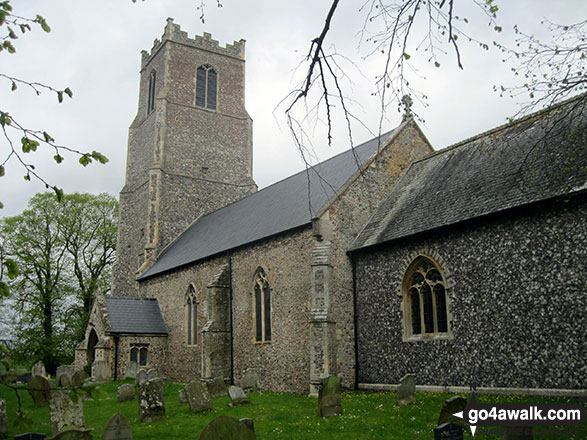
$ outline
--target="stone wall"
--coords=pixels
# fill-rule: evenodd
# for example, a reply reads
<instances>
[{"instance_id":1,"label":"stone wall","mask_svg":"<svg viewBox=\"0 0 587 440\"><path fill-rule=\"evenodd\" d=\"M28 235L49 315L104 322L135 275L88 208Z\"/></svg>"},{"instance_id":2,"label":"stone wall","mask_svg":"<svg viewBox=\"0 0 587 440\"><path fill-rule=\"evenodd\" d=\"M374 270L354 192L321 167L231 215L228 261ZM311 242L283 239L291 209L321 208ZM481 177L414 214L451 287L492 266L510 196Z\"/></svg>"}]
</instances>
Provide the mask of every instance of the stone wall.
<instances>
[{"instance_id":1,"label":"stone wall","mask_svg":"<svg viewBox=\"0 0 587 440\"><path fill-rule=\"evenodd\" d=\"M154 368L160 375L164 377L167 371L168 353L167 347L168 345L166 335L120 335L118 338L118 347L117 380L121 380L125 378L126 371L130 362L130 350L134 347L146 347L148 351L147 358L147 365L140 368ZM116 348L113 340L113 352Z\"/></svg>"},{"instance_id":2,"label":"stone wall","mask_svg":"<svg viewBox=\"0 0 587 440\"><path fill-rule=\"evenodd\" d=\"M587 281L584 268L587 257L587 205L584 197L546 203L438 231L356 254L358 333L359 382L396 384L403 375L414 372L417 384L425 385L543 388L586 389L587 366L585 362L585 320ZM447 284L448 308L453 339L410 342L402 342L402 308L401 283L408 265L418 254L429 255L441 264Z\"/></svg>"}]
</instances>

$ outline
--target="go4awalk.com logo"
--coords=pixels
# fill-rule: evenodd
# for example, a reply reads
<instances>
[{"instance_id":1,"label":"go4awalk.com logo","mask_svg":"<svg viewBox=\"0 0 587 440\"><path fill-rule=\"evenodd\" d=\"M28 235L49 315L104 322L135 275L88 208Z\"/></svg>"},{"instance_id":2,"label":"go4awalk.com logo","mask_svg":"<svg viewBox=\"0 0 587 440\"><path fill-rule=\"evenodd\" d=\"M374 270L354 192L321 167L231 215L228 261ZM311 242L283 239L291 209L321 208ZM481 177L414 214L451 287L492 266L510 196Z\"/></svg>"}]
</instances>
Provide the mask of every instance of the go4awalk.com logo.
<instances>
[{"instance_id":1,"label":"go4awalk.com logo","mask_svg":"<svg viewBox=\"0 0 587 440\"><path fill-rule=\"evenodd\" d=\"M585 422L585 408L577 403L480 403L476 401L474 393L463 411L455 413L456 417L462 418L470 427L472 434L474 437L478 426L501 426L524 427L537 426L578 427Z\"/></svg>"}]
</instances>

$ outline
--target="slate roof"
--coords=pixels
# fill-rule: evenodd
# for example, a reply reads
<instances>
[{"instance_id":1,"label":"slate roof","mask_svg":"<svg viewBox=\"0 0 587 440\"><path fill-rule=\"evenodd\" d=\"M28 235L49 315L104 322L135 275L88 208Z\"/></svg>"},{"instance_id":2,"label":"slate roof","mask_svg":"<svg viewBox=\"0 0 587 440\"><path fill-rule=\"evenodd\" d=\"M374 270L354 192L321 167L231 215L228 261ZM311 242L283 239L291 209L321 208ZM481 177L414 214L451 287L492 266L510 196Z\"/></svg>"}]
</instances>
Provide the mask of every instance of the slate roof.
<instances>
[{"instance_id":1,"label":"slate roof","mask_svg":"<svg viewBox=\"0 0 587 440\"><path fill-rule=\"evenodd\" d=\"M145 299L106 297L105 300L110 320L112 333L133 334L167 334L168 332L159 307L157 300L149 298Z\"/></svg>"},{"instance_id":2,"label":"slate roof","mask_svg":"<svg viewBox=\"0 0 587 440\"><path fill-rule=\"evenodd\" d=\"M351 251L394 240L486 215L564 195L587 191L587 94L583 94L558 105L497 128L437 152L423 159L413 163L353 243Z\"/></svg>"},{"instance_id":3,"label":"slate roof","mask_svg":"<svg viewBox=\"0 0 587 440\"><path fill-rule=\"evenodd\" d=\"M302 171L229 205L200 218L196 221L162 252L155 263L138 278L144 279L164 272L235 248L264 238L309 224L316 213L332 199L358 170L359 165L365 164L392 135L400 131L403 125L393 130L309 168L309 172Z\"/></svg>"}]
</instances>

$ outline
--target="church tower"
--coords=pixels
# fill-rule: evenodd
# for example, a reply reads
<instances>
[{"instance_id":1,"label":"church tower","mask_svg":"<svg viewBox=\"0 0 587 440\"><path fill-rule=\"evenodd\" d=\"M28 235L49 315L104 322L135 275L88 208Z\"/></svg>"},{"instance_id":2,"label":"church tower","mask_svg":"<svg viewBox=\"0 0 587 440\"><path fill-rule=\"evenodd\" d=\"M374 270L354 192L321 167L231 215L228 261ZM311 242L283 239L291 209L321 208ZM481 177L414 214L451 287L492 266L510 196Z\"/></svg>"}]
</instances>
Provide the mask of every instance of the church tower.
<instances>
[{"instance_id":1,"label":"church tower","mask_svg":"<svg viewBox=\"0 0 587 440\"><path fill-rule=\"evenodd\" d=\"M117 259L113 275L113 294L117 296L132 296L136 294L136 276L150 265L161 251L194 221L199 217L255 192L257 188L252 178L252 121L245 108L245 80L244 39L222 48L208 33L191 39L169 18L161 41L156 39L150 53L142 51L138 113L130 126L127 156L126 182L120 193L120 202Z\"/></svg>"}]
</instances>

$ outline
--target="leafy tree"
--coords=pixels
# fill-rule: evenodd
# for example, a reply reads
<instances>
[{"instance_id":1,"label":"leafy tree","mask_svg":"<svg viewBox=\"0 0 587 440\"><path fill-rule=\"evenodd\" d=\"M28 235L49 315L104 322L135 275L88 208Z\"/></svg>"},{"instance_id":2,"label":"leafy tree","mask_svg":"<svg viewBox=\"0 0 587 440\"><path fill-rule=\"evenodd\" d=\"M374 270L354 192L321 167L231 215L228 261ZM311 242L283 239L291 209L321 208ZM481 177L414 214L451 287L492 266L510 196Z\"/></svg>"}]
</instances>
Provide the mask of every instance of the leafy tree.
<instances>
[{"instance_id":1,"label":"leafy tree","mask_svg":"<svg viewBox=\"0 0 587 440\"><path fill-rule=\"evenodd\" d=\"M14 280L9 282L19 320L14 332L17 337L16 356L25 359L42 359L49 371L54 371L58 365L69 360L87 322L88 311L99 284L109 285L110 271L113 262L116 236L117 203L112 196L105 194L94 196L86 194L65 195L59 203L51 193L36 194L29 202L29 207L19 215L3 219L0 229L4 239L5 252L18 264L20 272Z\"/></svg>"}]
</instances>

